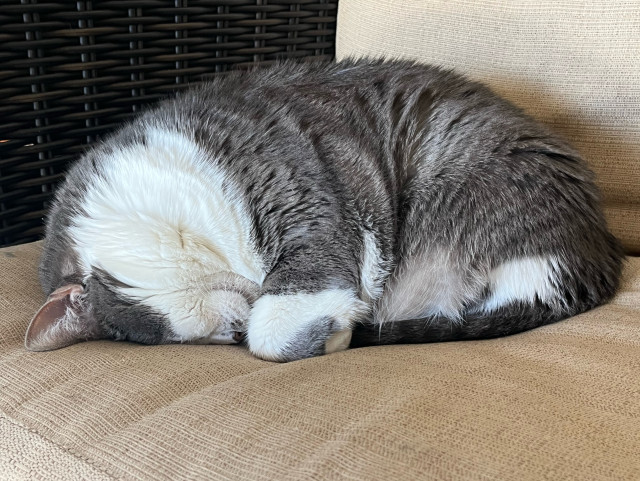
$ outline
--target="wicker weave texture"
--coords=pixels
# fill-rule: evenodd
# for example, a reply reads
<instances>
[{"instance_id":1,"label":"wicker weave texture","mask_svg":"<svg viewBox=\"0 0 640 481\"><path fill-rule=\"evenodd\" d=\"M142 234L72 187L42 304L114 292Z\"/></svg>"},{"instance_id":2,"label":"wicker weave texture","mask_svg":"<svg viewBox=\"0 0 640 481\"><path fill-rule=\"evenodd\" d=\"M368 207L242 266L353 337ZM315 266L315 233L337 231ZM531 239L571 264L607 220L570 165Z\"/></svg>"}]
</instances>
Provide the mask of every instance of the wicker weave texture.
<instances>
[{"instance_id":1,"label":"wicker weave texture","mask_svg":"<svg viewBox=\"0 0 640 481\"><path fill-rule=\"evenodd\" d=\"M230 69L271 62L278 58L297 58L332 59L334 53L336 2L321 0L274 1L268 0L200 0L66 1L0 0L0 189L0 245L11 245L35 240L42 235L43 220L52 192L67 166L85 147L132 115L142 107L189 83Z\"/></svg>"}]
</instances>

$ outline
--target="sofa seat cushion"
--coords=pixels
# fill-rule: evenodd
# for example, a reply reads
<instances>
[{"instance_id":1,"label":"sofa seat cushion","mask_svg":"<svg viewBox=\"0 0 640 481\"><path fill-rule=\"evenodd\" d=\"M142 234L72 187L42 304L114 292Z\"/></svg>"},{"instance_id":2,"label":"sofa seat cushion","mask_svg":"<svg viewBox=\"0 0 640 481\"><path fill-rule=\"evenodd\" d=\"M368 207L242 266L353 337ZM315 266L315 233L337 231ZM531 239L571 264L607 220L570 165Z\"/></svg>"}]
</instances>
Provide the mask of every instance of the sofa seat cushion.
<instances>
[{"instance_id":1,"label":"sofa seat cushion","mask_svg":"<svg viewBox=\"0 0 640 481\"><path fill-rule=\"evenodd\" d=\"M640 479L640 402L640 258L629 259L622 288L614 302L573 319L511 337L487 341L365 348L287 364L260 361L239 346L149 346L110 342L83 343L53 352L25 352L23 339L27 324L43 300L37 281L36 269L40 243L0 249L0 473L11 479L191 479L365 479L369 480L464 479Z\"/></svg>"},{"instance_id":2,"label":"sofa seat cushion","mask_svg":"<svg viewBox=\"0 0 640 481\"><path fill-rule=\"evenodd\" d=\"M488 84L496 91L562 134L576 146L596 173L605 200L605 211L614 234L620 238L628 252L640 255L640 3L636 0L541 0L482 1L472 0L340 0L336 52L338 58L365 56L407 58L455 69Z\"/></svg>"}]
</instances>

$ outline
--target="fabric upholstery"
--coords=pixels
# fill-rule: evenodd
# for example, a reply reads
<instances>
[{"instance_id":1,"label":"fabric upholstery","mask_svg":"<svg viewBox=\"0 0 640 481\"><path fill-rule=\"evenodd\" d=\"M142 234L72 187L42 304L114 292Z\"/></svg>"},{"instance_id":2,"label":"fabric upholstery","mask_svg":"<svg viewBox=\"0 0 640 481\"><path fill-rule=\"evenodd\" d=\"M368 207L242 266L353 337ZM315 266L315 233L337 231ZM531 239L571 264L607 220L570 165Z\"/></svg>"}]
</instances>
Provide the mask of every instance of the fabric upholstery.
<instances>
[{"instance_id":1,"label":"fabric upholstery","mask_svg":"<svg viewBox=\"0 0 640 481\"><path fill-rule=\"evenodd\" d=\"M37 282L36 267L41 245L37 243L0 250L0 480L152 479L281 480L316 479L409 480L535 480L546 479L605 480L640 479L640 355L640 258L629 258L619 294L612 303L566 321L507 338L485 341L367 348L286 364L269 363L254 358L240 346L144 346L126 343L90 342L43 354L25 351L22 340L29 321L44 299ZM630 251L640 252L639 197L640 121L638 72L640 11L635 0L591 1L443 1L341 0L338 31L338 55L399 55L457 67L483 81L570 137L596 169L607 200L607 212L613 228Z\"/></svg>"},{"instance_id":2,"label":"fabric upholstery","mask_svg":"<svg viewBox=\"0 0 640 481\"><path fill-rule=\"evenodd\" d=\"M110 342L83 343L53 352L36 353L24 351L23 340L28 321L43 300L35 275L40 243L0 250L0 475L0 479L223 479L270 480L329 479L398 480L439 479L485 480L490 479L640 479L640 389L640 258L629 259L621 292L612 304L560 323L512 337L487 341L365 348L284 365L255 359L240 346L148 346Z\"/></svg>"},{"instance_id":3,"label":"fabric upholstery","mask_svg":"<svg viewBox=\"0 0 640 481\"><path fill-rule=\"evenodd\" d=\"M337 57L364 56L409 58L457 69L472 78L483 81L540 120L550 125L570 140L582 153L596 173L604 196L607 216L613 232L622 240L628 252L640 254L640 3L636 0L511 0L428 0L340 0L337 39Z\"/></svg>"}]
</instances>

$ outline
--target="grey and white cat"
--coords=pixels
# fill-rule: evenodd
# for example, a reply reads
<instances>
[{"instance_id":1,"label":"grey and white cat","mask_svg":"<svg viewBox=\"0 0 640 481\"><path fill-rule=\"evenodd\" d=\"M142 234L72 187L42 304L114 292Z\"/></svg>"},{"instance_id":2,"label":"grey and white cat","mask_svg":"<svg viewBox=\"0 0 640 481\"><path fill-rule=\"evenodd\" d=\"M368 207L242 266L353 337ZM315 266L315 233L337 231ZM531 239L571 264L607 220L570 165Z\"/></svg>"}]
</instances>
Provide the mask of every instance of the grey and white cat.
<instances>
[{"instance_id":1,"label":"grey and white cat","mask_svg":"<svg viewBox=\"0 0 640 481\"><path fill-rule=\"evenodd\" d=\"M490 338L527 330L581 313L609 300L618 286L623 254L617 241L607 230L593 176L577 153L564 141L483 86L441 69L401 62L349 61L330 65L284 63L272 68L246 73L232 73L193 88L147 112L89 151L72 167L57 193L47 222L45 247L40 269L42 287L50 297L32 321L25 339L28 350L49 350L92 339L128 340L148 344L181 342L218 344L246 342L251 352L263 359L289 361L362 345Z\"/></svg>"}]
</instances>

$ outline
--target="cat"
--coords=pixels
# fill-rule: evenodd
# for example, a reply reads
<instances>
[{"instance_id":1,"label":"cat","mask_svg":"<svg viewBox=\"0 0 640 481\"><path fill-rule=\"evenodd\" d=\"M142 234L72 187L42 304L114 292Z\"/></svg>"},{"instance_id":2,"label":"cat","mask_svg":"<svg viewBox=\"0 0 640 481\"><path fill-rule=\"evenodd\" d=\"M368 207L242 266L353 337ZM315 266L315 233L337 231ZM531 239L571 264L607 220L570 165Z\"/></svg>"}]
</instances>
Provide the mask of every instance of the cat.
<instances>
[{"instance_id":1,"label":"cat","mask_svg":"<svg viewBox=\"0 0 640 481\"><path fill-rule=\"evenodd\" d=\"M72 166L57 191L48 216L39 278L48 299L29 324L25 348L36 351L55 349L86 340L109 339L151 344L171 343L246 344L253 355L266 360L291 361L365 345L480 339L509 335L574 316L608 301L616 291L624 257L619 243L607 228L593 174L569 144L482 85L446 69L402 61L351 60L328 64L282 62L274 67L231 73L193 87L147 111L91 149Z\"/></svg>"}]
</instances>

